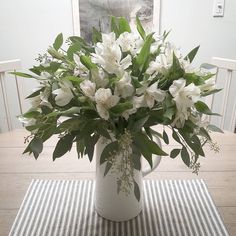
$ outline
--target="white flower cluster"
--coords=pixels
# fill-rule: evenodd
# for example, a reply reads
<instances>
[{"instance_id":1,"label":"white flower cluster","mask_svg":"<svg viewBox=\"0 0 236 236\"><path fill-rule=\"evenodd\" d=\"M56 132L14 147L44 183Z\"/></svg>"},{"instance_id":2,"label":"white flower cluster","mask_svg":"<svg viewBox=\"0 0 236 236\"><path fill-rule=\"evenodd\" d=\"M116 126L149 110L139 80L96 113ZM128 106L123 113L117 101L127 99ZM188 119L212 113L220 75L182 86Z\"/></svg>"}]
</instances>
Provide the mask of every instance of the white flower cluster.
<instances>
[{"instance_id":1,"label":"white flower cluster","mask_svg":"<svg viewBox=\"0 0 236 236\"><path fill-rule=\"evenodd\" d=\"M133 62L139 54L143 47L145 42L138 33L130 32L121 33L117 39L114 32L107 34L102 34L102 40L95 45L94 52L90 54L91 63L95 64L97 68L88 69L81 61L81 56L83 53L74 54L73 58L75 65L73 72L73 76L78 77L83 80L79 85L79 89L74 87L71 81L64 78L58 80L57 88L52 88L52 93L55 97L55 102L57 106L63 107L70 103L73 98L82 96L86 100L93 104L100 117L106 120L110 119L110 114L109 110L120 103L129 102L132 104L132 108L125 110L121 115L127 120L131 114L134 114L139 108L144 107L151 109L157 104L162 103L168 94L171 95L177 110L172 125L178 127L183 127L185 121L189 119L192 108L196 102L200 100L201 92L208 91L215 89L215 82L213 78L206 80L204 84L197 86L193 83L187 84L185 78L174 79L167 89L160 88L158 79L154 79L160 74L164 76L168 74L173 64L174 56L176 57L185 73L193 73L197 72L193 69L189 60L182 57L180 50L170 43L165 41L163 37L153 35L153 41L150 47L150 51L154 56L145 71L142 72L146 79L138 81L139 86L134 85L132 76ZM50 74L43 73L40 78L46 88L37 96L31 99L33 108L39 105L47 105L50 109L52 106L48 100L51 90L46 86L47 82L50 78Z\"/></svg>"}]
</instances>

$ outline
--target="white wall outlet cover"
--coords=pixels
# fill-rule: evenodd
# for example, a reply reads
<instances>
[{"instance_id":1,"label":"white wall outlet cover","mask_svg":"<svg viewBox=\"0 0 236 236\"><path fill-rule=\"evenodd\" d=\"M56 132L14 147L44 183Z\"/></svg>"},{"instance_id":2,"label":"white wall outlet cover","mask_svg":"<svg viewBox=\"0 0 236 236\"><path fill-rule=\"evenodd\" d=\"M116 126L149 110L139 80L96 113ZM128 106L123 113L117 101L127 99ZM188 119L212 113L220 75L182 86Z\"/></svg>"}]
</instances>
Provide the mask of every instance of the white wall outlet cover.
<instances>
[{"instance_id":1,"label":"white wall outlet cover","mask_svg":"<svg viewBox=\"0 0 236 236\"><path fill-rule=\"evenodd\" d=\"M224 16L225 0L214 0L213 11L213 16L216 17L222 17Z\"/></svg>"}]
</instances>

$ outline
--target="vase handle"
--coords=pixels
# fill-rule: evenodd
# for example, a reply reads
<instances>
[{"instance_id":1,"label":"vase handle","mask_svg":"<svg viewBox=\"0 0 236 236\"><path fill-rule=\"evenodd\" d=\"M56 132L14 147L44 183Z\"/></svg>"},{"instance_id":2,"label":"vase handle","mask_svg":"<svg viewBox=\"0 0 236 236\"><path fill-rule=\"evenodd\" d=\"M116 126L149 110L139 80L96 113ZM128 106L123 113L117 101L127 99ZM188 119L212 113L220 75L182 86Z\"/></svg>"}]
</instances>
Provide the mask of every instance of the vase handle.
<instances>
[{"instance_id":1,"label":"vase handle","mask_svg":"<svg viewBox=\"0 0 236 236\"><path fill-rule=\"evenodd\" d=\"M152 169L149 165L147 169L142 170L142 173L143 177L147 175L156 169L160 163L161 159L161 156L155 155L153 159L153 165ZM161 142L159 138L155 138L157 143L160 147L160 148L162 147Z\"/></svg>"}]
</instances>

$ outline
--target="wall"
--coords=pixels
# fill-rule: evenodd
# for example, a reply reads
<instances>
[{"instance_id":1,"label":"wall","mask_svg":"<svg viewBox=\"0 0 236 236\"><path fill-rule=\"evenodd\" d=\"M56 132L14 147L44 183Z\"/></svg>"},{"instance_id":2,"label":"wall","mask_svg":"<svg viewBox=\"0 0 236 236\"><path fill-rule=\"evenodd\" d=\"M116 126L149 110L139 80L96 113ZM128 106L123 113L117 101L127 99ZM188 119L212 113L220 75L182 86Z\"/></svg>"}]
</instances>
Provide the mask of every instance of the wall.
<instances>
[{"instance_id":1,"label":"wall","mask_svg":"<svg viewBox=\"0 0 236 236\"><path fill-rule=\"evenodd\" d=\"M210 62L211 57L214 56L236 59L236 11L236 0L225 0L225 14L223 18L217 18L212 16L213 2L215 0L173 0L162 0L161 25L161 31L168 30L172 30L169 39L174 41L178 45L182 47L184 52L187 52L194 47L200 44L201 46L198 56L196 59L196 64L200 64L202 62Z\"/></svg>"},{"instance_id":2,"label":"wall","mask_svg":"<svg viewBox=\"0 0 236 236\"><path fill-rule=\"evenodd\" d=\"M21 59L23 69L25 70L33 65L38 54L46 51L47 47L51 44L58 33L62 32L66 36L71 35L73 31L72 25L71 0L22 0L18 1L14 0L0 0L0 61L12 59ZM13 81L9 76L7 79L7 84L9 95L11 109L11 113L13 117L13 122L15 127L19 126L19 123L15 117L19 113ZM20 84L23 98L30 93L35 84L33 80L20 79ZM5 130L5 121L1 98L0 99L0 132ZM26 104L24 101L24 108L26 109Z\"/></svg>"}]
</instances>

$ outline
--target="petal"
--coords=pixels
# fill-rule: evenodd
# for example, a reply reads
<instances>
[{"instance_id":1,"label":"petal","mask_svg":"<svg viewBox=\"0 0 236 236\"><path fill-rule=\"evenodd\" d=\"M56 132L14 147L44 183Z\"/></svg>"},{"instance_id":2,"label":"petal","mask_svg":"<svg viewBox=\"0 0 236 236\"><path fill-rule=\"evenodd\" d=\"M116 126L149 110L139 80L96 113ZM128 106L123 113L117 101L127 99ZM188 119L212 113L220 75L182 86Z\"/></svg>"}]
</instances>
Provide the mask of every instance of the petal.
<instances>
[{"instance_id":1,"label":"petal","mask_svg":"<svg viewBox=\"0 0 236 236\"><path fill-rule=\"evenodd\" d=\"M182 77L181 79L175 80L171 86L170 86L169 90L171 94L173 97L177 96L177 95L182 88L184 88L184 87L186 83L186 82Z\"/></svg>"},{"instance_id":2,"label":"petal","mask_svg":"<svg viewBox=\"0 0 236 236\"><path fill-rule=\"evenodd\" d=\"M101 105L97 104L96 106L98 114L100 115L100 117L106 120L110 119L109 118L109 112Z\"/></svg>"},{"instance_id":3,"label":"petal","mask_svg":"<svg viewBox=\"0 0 236 236\"><path fill-rule=\"evenodd\" d=\"M121 65L123 69L127 69L132 63L132 60L130 55L128 55L123 59L121 60L120 65Z\"/></svg>"}]
</instances>

